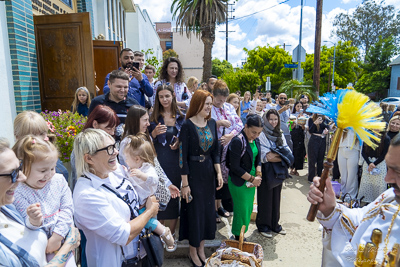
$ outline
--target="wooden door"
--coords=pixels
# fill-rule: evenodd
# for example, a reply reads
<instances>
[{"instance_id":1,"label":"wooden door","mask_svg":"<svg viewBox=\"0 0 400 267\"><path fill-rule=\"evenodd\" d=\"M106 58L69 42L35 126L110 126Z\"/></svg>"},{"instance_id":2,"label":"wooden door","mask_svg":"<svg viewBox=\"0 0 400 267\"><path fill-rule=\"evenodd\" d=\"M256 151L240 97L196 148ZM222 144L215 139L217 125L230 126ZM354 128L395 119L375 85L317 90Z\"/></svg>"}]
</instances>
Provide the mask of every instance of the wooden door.
<instances>
[{"instance_id":1,"label":"wooden door","mask_svg":"<svg viewBox=\"0 0 400 267\"><path fill-rule=\"evenodd\" d=\"M34 22L39 79L42 107L43 110L70 110L74 97L75 92L78 87L86 86L92 94L96 95L95 90L93 59L93 47L89 13L80 13L56 15L48 15L34 16Z\"/></svg>"},{"instance_id":2,"label":"wooden door","mask_svg":"<svg viewBox=\"0 0 400 267\"><path fill-rule=\"evenodd\" d=\"M96 75L96 84L100 90L97 94L103 94L103 88L105 84L105 79L108 73L120 67L119 58L120 51L122 50L123 42L118 41L93 40L94 63L94 67Z\"/></svg>"}]
</instances>

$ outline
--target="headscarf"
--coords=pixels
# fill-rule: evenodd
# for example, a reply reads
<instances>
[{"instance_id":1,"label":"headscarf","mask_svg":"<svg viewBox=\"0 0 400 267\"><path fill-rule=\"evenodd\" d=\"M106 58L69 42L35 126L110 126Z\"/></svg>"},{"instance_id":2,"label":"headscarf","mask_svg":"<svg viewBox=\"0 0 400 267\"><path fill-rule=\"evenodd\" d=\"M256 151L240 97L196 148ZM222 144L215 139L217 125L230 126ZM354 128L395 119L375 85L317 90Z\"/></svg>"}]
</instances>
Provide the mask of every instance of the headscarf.
<instances>
[{"instance_id":1,"label":"headscarf","mask_svg":"<svg viewBox=\"0 0 400 267\"><path fill-rule=\"evenodd\" d=\"M266 112L263 116L264 125L263 130L263 132L267 138L276 144L276 146L283 146L282 133L278 125L274 128L269 122L266 115L267 114ZM280 119L279 116L278 119Z\"/></svg>"}]
</instances>

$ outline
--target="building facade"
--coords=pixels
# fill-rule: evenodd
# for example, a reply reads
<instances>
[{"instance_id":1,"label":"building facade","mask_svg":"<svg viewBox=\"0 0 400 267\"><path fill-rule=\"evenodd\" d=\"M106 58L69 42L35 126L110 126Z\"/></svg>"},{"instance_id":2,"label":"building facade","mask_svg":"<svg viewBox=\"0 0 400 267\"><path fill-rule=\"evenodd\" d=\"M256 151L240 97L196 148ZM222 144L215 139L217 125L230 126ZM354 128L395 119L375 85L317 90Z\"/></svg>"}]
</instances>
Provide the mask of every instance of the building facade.
<instances>
[{"instance_id":1,"label":"building facade","mask_svg":"<svg viewBox=\"0 0 400 267\"><path fill-rule=\"evenodd\" d=\"M391 67L391 79L389 92L388 96L391 97L400 97L400 56L398 56L393 62L388 65Z\"/></svg>"}]
</instances>

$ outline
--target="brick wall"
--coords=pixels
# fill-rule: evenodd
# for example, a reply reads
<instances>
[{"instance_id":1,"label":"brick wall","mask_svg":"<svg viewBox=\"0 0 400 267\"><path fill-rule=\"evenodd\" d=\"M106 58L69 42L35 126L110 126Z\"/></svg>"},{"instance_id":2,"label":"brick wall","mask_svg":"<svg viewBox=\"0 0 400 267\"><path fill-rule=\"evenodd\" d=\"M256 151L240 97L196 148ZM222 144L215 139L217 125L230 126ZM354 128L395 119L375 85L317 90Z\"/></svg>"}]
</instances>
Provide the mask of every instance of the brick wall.
<instances>
[{"instance_id":1,"label":"brick wall","mask_svg":"<svg viewBox=\"0 0 400 267\"><path fill-rule=\"evenodd\" d=\"M17 114L25 110L35 110L41 112L40 92L38 74L35 43L34 29L32 8L32 4L31 0L15 0L11 1L6 1L6 11L11 60L16 108Z\"/></svg>"}]
</instances>

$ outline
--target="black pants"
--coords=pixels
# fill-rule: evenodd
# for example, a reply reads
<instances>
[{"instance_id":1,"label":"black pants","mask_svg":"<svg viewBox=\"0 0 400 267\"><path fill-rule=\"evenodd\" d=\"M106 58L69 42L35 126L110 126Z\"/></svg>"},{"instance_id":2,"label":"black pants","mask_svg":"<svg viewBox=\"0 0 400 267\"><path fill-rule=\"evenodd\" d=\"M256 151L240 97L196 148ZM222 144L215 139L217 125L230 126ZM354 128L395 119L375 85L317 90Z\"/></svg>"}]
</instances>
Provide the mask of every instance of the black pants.
<instances>
[{"instance_id":1,"label":"black pants","mask_svg":"<svg viewBox=\"0 0 400 267\"><path fill-rule=\"evenodd\" d=\"M319 136L311 135L308 145L308 172L309 170L308 177L308 181L312 182L315 175L321 176L323 168L323 165L326 148L326 139Z\"/></svg>"},{"instance_id":2,"label":"black pants","mask_svg":"<svg viewBox=\"0 0 400 267\"><path fill-rule=\"evenodd\" d=\"M333 174L332 180L339 180L340 178L340 173L338 163L338 159L337 156L333 164L333 171L332 176Z\"/></svg>"},{"instance_id":3,"label":"black pants","mask_svg":"<svg viewBox=\"0 0 400 267\"><path fill-rule=\"evenodd\" d=\"M256 226L260 232L266 232L270 231L279 232L283 229L280 224L279 226L280 212L281 192L282 188L282 184L271 189L267 189L267 183L262 183L257 189L257 195L258 211L256 219Z\"/></svg>"}]
</instances>

